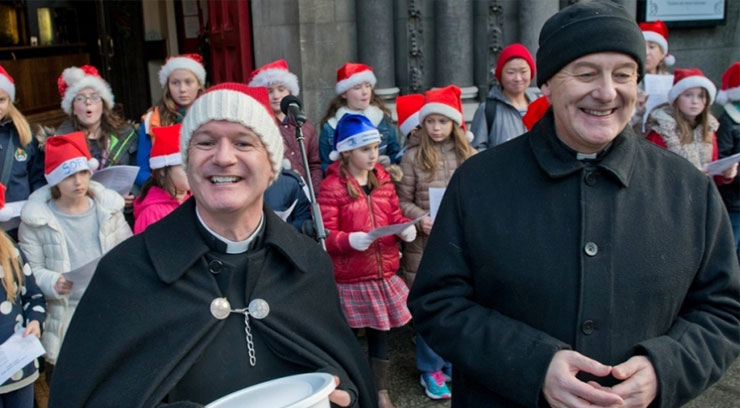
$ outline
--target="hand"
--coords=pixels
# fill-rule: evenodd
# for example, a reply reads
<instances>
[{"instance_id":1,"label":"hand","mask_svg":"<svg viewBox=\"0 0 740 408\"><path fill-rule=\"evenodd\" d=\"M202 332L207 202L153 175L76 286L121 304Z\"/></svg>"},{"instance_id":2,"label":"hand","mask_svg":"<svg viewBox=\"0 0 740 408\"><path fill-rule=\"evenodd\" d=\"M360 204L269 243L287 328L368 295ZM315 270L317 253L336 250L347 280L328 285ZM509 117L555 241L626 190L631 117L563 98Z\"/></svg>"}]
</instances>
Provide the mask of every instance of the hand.
<instances>
[{"instance_id":1,"label":"hand","mask_svg":"<svg viewBox=\"0 0 740 408\"><path fill-rule=\"evenodd\" d=\"M410 225L398 234L398 235L401 239L402 240L406 242L413 242L416 237L416 228L414 225Z\"/></svg>"},{"instance_id":2,"label":"hand","mask_svg":"<svg viewBox=\"0 0 740 408\"><path fill-rule=\"evenodd\" d=\"M32 320L34 321L29 322L24 333L23 337L27 337L30 333L34 335L38 338L40 338L41 334L40 325L38 321L36 320Z\"/></svg>"},{"instance_id":3,"label":"hand","mask_svg":"<svg viewBox=\"0 0 740 408\"><path fill-rule=\"evenodd\" d=\"M341 407L348 407L351 402L351 398L348 392L338 389L334 389L329 395L329 399L331 403L337 405ZM337 387L340 383L340 379L336 376L334 376L334 380Z\"/></svg>"},{"instance_id":4,"label":"hand","mask_svg":"<svg viewBox=\"0 0 740 408\"><path fill-rule=\"evenodd\" d=\"M358 251L364 251L368 249L374 240L374 239L370 237L368 233L364 232L354 232L349 234L349 240L350 246L354 249Z\"/></svg>"},{"instance_id":5,"label":"hand","mask_svg":"<svg viewBox=\"0 0 740 408\"><path fill-rule=\"evenodd\" d=\"M573 407L577 408L598 406L603 407L621 406L624 402L621 396L590 383L586 383L575 377L580 370L598 377L603 377L609 375L612 367L604 365L577 352L568 350L561 350L555 353L546 373L543 389L543 395L551 407Z\"/></svg>"},{"instance_id":6,"label":"hand","mask_svg":"<svg viewBox=\"0 0 740 408\"><path fill-rule=\"evenodd\" d=\"M433 221L430 216L426 216L419 221L421 226L422 231L427 235L430 235L431 230L433 225Z\"/></svg>"},{"instance_id":7,"label":"hand","mask_svg":"<svg viewBox=\"0 0 740 408\"><path fill-rule=\"evenodd\" d=\"M611 373L613 377L623 382L611 387L611 391L621 397L624 401L624 407L646 407L655 399L657 392L657 376L651 363L647 357L643 356L634 356L627 361L612 368Z\"/></svg>"},{"instance_id":8,"label":"hand","mask_svg":"<svg viewBox=\"0 0 740 408\"><path fill-rule=\"evenodd\" d=\"M61 273L59 278L55 284L54 289L59 295L62 295L69 294L73 285L73 281L67 281Z\"/></svg>"},{"instance_id":9,"label":"hand","mask_svg":"<svg viewBox=\"0 0 740 408\"><path fill-rule=\"evenodd\" d=\"M736 177L738 172L738 163L736 163L730 168L725 170L722 174L724 178L726 181L730 181Z\"/></svg>"},{"instance_id":10,"label":"hand","mask_svg":"<svg viewBox=\"0 0 740 408\"><path fill-rule=\"evenodd\" d=\"M130 208L132 207L135 196L131 194L129 194L124 196L123 196L125 204L124 207L126 208Z\"/></svg>"}]
</instances>

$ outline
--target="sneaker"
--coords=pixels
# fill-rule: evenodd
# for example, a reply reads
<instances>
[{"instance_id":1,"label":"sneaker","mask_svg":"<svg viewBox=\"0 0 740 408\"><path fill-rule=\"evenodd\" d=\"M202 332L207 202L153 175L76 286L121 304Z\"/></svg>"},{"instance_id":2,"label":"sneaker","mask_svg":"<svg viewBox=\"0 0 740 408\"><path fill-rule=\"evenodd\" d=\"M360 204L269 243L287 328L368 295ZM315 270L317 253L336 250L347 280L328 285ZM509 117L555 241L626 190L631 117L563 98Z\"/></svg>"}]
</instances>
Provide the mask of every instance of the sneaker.
<instances>
[{"instance_id":1,"label":"sneaker","mask_svg":"<svg viewBox=\"0 0 740 408\"><path fill-rule=\"evenodd\" d=\"M431 372L432 373L425 372L420 375L420 383L428 397L435 400L446 399L451 399L451 393L445 381L443 373L441 371Z\"/></svg>"}]
</instances>

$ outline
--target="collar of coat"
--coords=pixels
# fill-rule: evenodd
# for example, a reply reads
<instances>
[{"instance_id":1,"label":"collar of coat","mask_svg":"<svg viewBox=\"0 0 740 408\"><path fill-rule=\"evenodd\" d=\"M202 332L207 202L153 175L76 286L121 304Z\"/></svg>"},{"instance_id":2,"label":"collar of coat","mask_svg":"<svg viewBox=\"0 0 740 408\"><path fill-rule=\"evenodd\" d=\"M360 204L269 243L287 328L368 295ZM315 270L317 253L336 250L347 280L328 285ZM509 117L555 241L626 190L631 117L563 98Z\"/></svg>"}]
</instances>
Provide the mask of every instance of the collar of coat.
<instances>
[{"instance_id":1,"label":"collar of coat","mask_svg":"<svg viewBox=\"0 0 740 408\"><path fill-rule=\"evenodd\" d=\"M554 123L554 117L551 108L535 126L532 130L533 135L529 139L531 148L540 168L552 178L561 178L583 169L586 165L583 161L576 159L575 153L557 138ZM603 156L594 162L597 167L602 169L624 187L628 186L632 175L638 147L637 137L632 131L630 126L626 126L624 130L614 139Z\"/></svg>"},{"instance_id":2,"label":"collar of coat","mask_svg":"<svg viewBox=\"0 0 740 408\"><path fill-rule=\"evenodd\" d=\"M167 284L172 283L179 279L186 271L211 249L204 240L198 228L198 221L195 212L195 198L191 197L168 216L156 223L151 225L142 233L153 265L160 279ZM265 217L265 223L263 235L264 246L270 246L303 273L309 271L312 250L316 250L291 226L280 220L269 207L265 207L263 212ZM180 237L175 241L171 237Z\"/></svg>"}]
</instances>

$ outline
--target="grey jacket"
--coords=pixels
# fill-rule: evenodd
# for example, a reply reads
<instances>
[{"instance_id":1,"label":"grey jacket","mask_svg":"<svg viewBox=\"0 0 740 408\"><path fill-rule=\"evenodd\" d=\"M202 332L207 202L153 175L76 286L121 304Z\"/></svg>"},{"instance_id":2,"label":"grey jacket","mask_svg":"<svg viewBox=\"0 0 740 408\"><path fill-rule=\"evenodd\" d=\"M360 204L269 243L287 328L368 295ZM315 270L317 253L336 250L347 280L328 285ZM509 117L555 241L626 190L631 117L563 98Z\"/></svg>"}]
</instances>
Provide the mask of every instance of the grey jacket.
<instances>
[{"instance_id":1,"label":"grey jacket","mask_svg":"<svg viewBox=\"0 0 740 408\"><path fill-rule=\"evenodd\" d=\"M471 144L476 150L481 151L498 145L514 138L526 132L527 130L522 121L522 116L516 108L508 101L504 95L500 84L492 87L486 100L480 104L475 113L471 126L471 130L475 137ZM489 130L486 118L486 104L495 103L498 105L495 111L495 116ZM524 92L529 103L538 98L541 94L538 88L529 88Z\"/></svg>"}]
</instances>

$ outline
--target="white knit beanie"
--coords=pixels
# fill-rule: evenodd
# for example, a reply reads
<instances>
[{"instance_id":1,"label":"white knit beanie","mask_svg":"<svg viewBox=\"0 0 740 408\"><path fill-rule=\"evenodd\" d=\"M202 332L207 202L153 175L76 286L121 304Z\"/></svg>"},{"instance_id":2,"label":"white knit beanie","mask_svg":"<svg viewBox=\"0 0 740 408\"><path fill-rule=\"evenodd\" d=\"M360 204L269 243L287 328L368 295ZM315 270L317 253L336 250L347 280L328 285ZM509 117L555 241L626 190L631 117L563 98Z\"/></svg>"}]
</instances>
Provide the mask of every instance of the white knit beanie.
<instances>
[{"instance_id":1,"label":"white knit beanie","mask_svg":"<svg viewBox=\"0 0 740 408\"><path fill-rule=\"evenodd\" d=\"M283 140L270 107L268 94L266 88L262 87L257 88L238 83L231 83L227 82L211 87L199 96L192 104L183 120L180 140L183 168L187 166L188 145L193 132L206 123L211 121L224 120L241 124L250 129L258 135L265 147L274 172L273 177L270 184L276 180L281 172L284 153L284 147Z\"/></svg>"}]
</instances>

